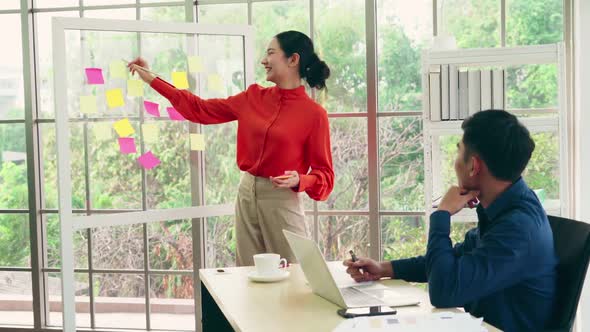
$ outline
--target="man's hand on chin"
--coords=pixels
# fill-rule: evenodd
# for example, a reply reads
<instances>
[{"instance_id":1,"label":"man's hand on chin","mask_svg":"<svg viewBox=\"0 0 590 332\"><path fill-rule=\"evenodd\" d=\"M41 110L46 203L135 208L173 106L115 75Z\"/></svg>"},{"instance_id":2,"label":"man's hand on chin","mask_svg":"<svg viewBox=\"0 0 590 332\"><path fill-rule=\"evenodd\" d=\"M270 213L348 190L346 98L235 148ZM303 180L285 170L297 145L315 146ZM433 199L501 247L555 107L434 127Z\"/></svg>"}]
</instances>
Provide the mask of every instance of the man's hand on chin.
<instances>
[{"instance_id":1,"label":"man's hand on chin","mask_svg":"<svg viewBox=\"0 0 590 332\"><path fill-rule=\"evenodd\" d=\"M469 191L461 188L457 186L452 186L447 192L444 196L441 202L438 207L438 211L446 211L453 215L457 213L463 209L466 205L472 208L476 205L477 199L478 194L479 196L479 191Z\"/></svg>"}]
</instances>

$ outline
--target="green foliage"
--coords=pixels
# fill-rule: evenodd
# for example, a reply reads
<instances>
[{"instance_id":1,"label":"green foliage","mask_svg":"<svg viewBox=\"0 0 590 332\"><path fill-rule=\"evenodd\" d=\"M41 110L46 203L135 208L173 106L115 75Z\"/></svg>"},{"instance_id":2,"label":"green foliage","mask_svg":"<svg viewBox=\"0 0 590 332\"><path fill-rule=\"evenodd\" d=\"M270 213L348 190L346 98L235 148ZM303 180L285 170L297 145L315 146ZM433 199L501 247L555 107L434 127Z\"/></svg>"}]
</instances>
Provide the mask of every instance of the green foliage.
<instances>
[{"instance_id":1,"label":"green foliage","mask_svg":"<svg viewBox=\"0 0 590 332\"><path fill-rule=\"evenodd\" d=\"M0 215L0 266L12 266L17 267L30 266L29 257L30 257L29 234L29 225L27 215L9 214L4 215Z\"/></svg>"},{"instance_id":2,"label":"green foliage","mask_svg":"<svg viewBox=\"0 0 590 332\"><path fill-rule=\"evenodd\" d=\"M559 186L560 182L559 165L559 153L558 136L554 133L537 133L532 135L536 145L535 149L523 176L529 186L533 189L543 189L546 193L549 200L559 200Z\"/></svg>"},{"instance_id":3,"label":"green foliage","mask_svg":"<svg viewBox=\"0 0 590 332\"><path fill-rule=\"evenodd\" d=\"M28 185L26 164L24 160L14 162L2 160L2 152L15 152L22 153L25 157L24 125L0 125L0 209L26 209L28 206ZM28 214L0 214L0 266L29 266L30 249L29 242L29 231ZM10 115L17 112L15 109L8 113Z\"/></svg>"},{"instance_id":4,"label":"green foliage","mask_svg":"<svg viewBox=\"0 0 590 332\"><path fill-rule=\"evenodd\" d=\"M402 27L393 23L385 26L379 31L379 43L383 48L379 53L379 110L389 112L394 111L417 110L421 109L421 101L420 50L423 45L413 45L412 41L405 34ZM392 71L393 68L397 69Z\"/></svg>"},{"instance_id":5,"label":"green foliage","mask_svg":"<svg viewBox=\"0 0 590 332\"><path fill-rule=\"evenodd\" d=\"M506 73L507 95L508 108L532 108L557 107L557 69L555 65L530 65L528 66L512 67L507 69Z\"/></svg>"},{"instance_id":6,"label":"green foliage","mask_svg":"<svg viewBox=\"0 0 590 332\"><path fill-rule=\"evenodd\" d=\"M507 16L507 30L506 37L508 46L547 44L559 42L563 40L563 0L557 0L533 1L527 0L513 0L508 1Z\"/></svg>"},{"instance_id":7,"label":"green foliage","mask_svg":"<svg viewBox=\"0 0 590 332\"><path fill-rule=\"evenodd\" d=\"M442 9L442 17L439 18L442 22L442 32L456 36L457 46L461 48L500 47L500 1L496 0L446 0L441 2Z\"/></svg>"},{"instance_id":8,"label":"green foliage","mask_svg":"<svg viewBox=\"0 0 590 332\"><path fill-rule=\"evenodd\" d=\"M425 249L426 236L423 217L393 217L387 218L383 217L381 226L383 249L383 259L388 260L401 259L421 255L425 253Z\"/></svg>"},{"instance_id":9,"label":"green foliage","mask_svg":"<svg viewBox=\"0 0 590 332\"><path fill-rule=\"evenodd\" d=\"M364 2L356 1L318 1L318 8L316 8L316 26L321 26L321 29L317 29L314 41L317 54L327 63L331 70L331 75L327 83L327 93L321 94L319 99L328 112L359 112L366 111L366 51L364 9Z\"/></svg>"}]
</instances>

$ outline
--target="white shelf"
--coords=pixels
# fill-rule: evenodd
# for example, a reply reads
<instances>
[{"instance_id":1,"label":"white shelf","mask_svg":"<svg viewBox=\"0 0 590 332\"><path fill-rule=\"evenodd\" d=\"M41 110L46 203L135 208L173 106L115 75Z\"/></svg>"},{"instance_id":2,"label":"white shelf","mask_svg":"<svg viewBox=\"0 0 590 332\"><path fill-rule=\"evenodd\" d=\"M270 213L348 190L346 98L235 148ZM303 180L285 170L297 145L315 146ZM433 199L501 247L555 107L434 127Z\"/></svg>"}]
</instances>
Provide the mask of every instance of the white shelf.
<instances>
[{"instance_id":1,"label":"white shelf","mask_svg":"<svg viewBox=\"0 0 590 332\"><path fill-rule=\"evenodd\" d=\"M428 58L426 64L430 65L453 64L463 66L508 66L532 64L558 63L558 48L557 44L550 44L548 45L538 45L521 47L487 48L463 49L444 51L434 51L428 52Z\"/></svg>"},{"instance_id":2,"label":"white shelf","mask_svg":"<svg viewBox=\"0 0 590 332\"><path fill-rule=\"evenodd\" d=\"M461 125L464 120L431 121L430 115L428 74L433 66L448 65L463 67L504 67L517 65L556 64L558 71L558 104L556 108L547 109L540 112L530 111L534 116L520 116L519 119L532 133L545 132L557 133L560 141L559 163L560 175L560 200L554 201L548 201L544 204L548 214L569 216L569 159L567 153L568 129L565 125L565 108L567 104L564 89L565 84L563 46L561 42L557 44L506 48L464 49L445 51L424 51L422 61L423 115L425 187L425 195L426 217L433 211L431 207L433 192L444 192L446 188L438 188L442 185L434 180L433 171L440 172L440 154L438 142L438 137L448 135L462 135ZM473 222L478 220L475 210L466 209L451 218L453 222ZM512 112L518 116L520 112Z\"/></svg>"}]
</instances>

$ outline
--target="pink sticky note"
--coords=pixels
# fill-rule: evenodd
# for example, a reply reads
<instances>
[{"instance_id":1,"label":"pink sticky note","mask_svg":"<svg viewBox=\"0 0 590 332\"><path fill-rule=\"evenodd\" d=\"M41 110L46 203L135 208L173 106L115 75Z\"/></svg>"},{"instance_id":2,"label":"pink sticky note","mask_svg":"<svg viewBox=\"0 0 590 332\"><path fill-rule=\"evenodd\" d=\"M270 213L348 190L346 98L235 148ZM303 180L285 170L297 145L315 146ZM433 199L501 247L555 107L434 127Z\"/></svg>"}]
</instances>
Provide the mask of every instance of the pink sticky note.
<instances>
[{"instance_id":1,"label":"pink sticky note","mask_svg":"<svg viewBox=\"0 0 590 332\"><path fill-rule=\"evenodd\" d=\"M118 142L120 147L120 152L124 154L128 154L135 153L137 152L136 147L134 140L134 138L126 137L122 137L124 138L118 138Z\"/></svg>"},{"instance_id":2,"label":"pink sticky note","mask_svg":"<svg viewBox=\"0 0 590 332\"><path fill-rule=\"evenodd\" d=\"M167 107L166 109L168 113L171 120L180 121L185 120L185 118L177 111L172 107Z\"/></svg>"},{"instance_id":3,"label":"pink sticky note","mask_svg":"<svg viewBox=\"0 0 590 332\"><path fill-rule=\"evenodd\" d=\"M151 169L159 165L161 162L158 158L153 155L151 151L149 151L137 158L138 161L141 165L143 167L146 169Z\"/></svg>"},{"instance_id":4,"label":"pink sticky note","mask_svg":"<svg viewBox=\"0 0 590 332\"><path fill-rule=\"evenodd\" d=\"M104 84L104 80L101 68L86 68L85 71L87 79L87 83L90 84Z\"/></svg>"},{"instance_id":5,"label":"pink sticky note","mask_svg":"<svg viewBox=\"0 0 590 332\"><path fill-rule=\"evenodd\" d=\"M152 102L148 101L144 101L144 105L146 112L157 117L160 117L159 106L159 104Z\"/></svg>"}]
</instances>

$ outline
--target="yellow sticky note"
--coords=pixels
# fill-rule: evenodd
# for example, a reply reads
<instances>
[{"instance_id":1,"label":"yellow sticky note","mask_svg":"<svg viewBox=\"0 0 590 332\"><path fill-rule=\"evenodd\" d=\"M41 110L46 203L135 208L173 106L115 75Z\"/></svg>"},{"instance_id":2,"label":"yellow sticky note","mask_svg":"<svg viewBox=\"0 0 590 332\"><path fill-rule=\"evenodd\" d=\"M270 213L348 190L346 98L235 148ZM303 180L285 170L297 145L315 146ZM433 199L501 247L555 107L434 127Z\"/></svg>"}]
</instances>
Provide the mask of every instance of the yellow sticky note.
<instances>
[{"instance_id":1,"label":"yellow sticky note","mask_svg":"<svg viewBox=\"0 0 590 332\"><path fill-rule=\"evenodd\" d=\"M111 89L106 91L106 94L107 104L109 108L113 108L120 107L125 105L122 92L121 89Z\"/></svg>"},{"instance_id":2,"label":"yellow sticky note","mask_svg":"<svg viewBox=\"0 0 590 332\"><path fill-rule=\"evenodd\" d=\"M135 133L135 131L127 118L115 122L113 126L115 130L120 137L127 137Z\"/></svg>"},{"instance_id":3,"label":"yellow sticky note","mask_svg":"<svg viewBox=\"0 0 590 332\"><path fill-rule=\"evenodd\" d=\"M203 70L203 65L202 58L198 56L188 56L187 60L189 72L196 73L202 72Z\"/></svg>"},{"instance_id":4,"label":"yellow sticky note","mask_svg":"<svg viewBox=\"0 0 590 332\"><path fill-rule=\"evenodd\" d=\"M90 95L88 96L80 96L80 112L84 114L88 114L97 113L97 101L96 96Z\"/></svg>"},{"instance_id":5,"label":"yellow sticky note","mask_svg":"<svg viewBox=\"0 0 590 332\"><path fill-rule=\"evenodd\" d=\"M127 95L131 97L138 97L143 96L143 83L141 80L135 79L131 79L127 81Z\"/></svg>"},{"instance_id":6,"label":"yellow sticky note","mask_svg":"<svg viewBox=\"0 0 590 332\"><path fill-rule=\"evenodd\" d=\"M116 60L116 61L111 62L109 66L109 71L111 78L123 78L123 79L127 78L127 70L126 66L124 62L120 60Z\"/></svg>"},{"instance_id":7,"label":"yellow sticky note","mask_svg":"<svg viewBox=\"0 0 590 332\"><path fill-rule=\"evenodd\" d=\"M189 87L188 81L187 74L186 72L172 72L172 78L173 84L176 88L181 89L188 89Z\"/></svg>"},{"instance_id":8,"label":"yellow sticky note","mask_svg":"<svg viewBox=\"0 0 590 332\"><path fill-rule=\"evenodd\" d=\"M108 123L96 123L92 125L92 130L96 138L101 141L111 139L113 138L112 133L111 125Z\"/></svg>"},{"instance_id":9,"label":"yellow sticky note","mask_svg":"<svg viewBox=\"0 0 590 332\"><path fill-rule=\"evenodd\" d=\"M223 83L221 77L217 74L210 74L208 77L208 88L209 90L219 92L223 92Z\"/></svg>"},{"instance_id":10,"label":"yellow sticky note","mask_svg":"<svg viewBox=\"0 0 590 332\"><path fill-rule=\"evenodd\" d=\"M196 151L202 151L205 149L205 145L204 136L203 134L190 134L190 146L191 150Z\"/></svg>"},{"instance_id":11,"label":"yellow sticky note","mask_svg":"<svg viewBox=\"0 0 590 332\"><path fill-rule=\"evenodd\" d=\"M159 132L158 126L155 124L144 124L142 125L142 129L144 140L145 142L149 142L152 143L157 141L158 140Z\"/></svg>"}]
</instances>

